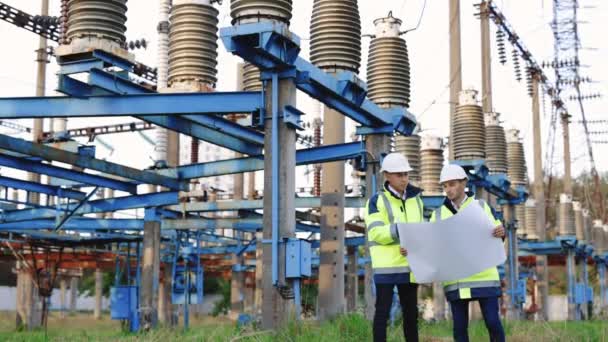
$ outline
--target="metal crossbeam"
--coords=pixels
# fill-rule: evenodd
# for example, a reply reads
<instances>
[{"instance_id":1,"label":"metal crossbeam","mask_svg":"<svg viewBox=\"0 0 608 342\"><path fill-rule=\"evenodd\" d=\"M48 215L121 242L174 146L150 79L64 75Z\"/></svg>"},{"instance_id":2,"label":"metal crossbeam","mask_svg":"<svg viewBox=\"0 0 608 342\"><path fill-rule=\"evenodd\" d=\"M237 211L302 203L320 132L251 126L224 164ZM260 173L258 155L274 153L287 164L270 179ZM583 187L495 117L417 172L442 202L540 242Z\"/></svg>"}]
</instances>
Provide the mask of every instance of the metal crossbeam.
<instances>
[{"instance_id":1,"label":"metal crossbeam","mask_svg":"<svg viewBox=\"0 0 608 342\"><path fill-rule=\"evenodd\" d=\"M177 205L169 206L168 209L179 211L208 212L213 211L249 210L264 209L263 200L242 200L238 201L232 200L230 201L202 202L197 202L185 203ZM310 208L321 207L321 197L299 197L295 199L295 208ZM365 198L361 197L345 197L344 208L362 208L365 204Z\"/></svg>"},{"instance_id":2,"label":"metal crossbeam","mask_svg":"<svg viewBox=\"0 0 608 342\"><path fill-rule=\"evenodd\" d=\"M64 189L60 187L56 186L46 185L38 183L20 180L8 177L0 176L0 186L9 188L25 190L31 192L41 193L54 196L78 200L83 200L86 196L86 194L82 192L68 189Z\"/></svg>"},{"instance_id":3,"label":"metal crossbeam","mask_svg":"<svg viewBox=\"0 0 608 342\"><path fill-rule=\"evenodd\" d=\"M22 154L41 158L47 160L55 161L72 165L85 169L89 169L112 175L137 181L146 184L161 185L176 190L187 190L188 185L184 183L180 183L177 179L165 176L149 171L143 171L126 166L63 150L40 144L33 143L22 139L19 139L0 134L0 149L4 149Z\"/></svg>"},{"instance_id":4,"label":"metal crossbeam","mask_svg":"<svg viewBox=\"0 0 608 342\"><path fill-rule=\"evenodd\" d=\"M81 215L93 213L101 213L132 209L154 207L173 205L179 203L178 192L170 191L172 192L163 192L139 195L97 200L91 201L82 206L74 215ZM2 222L24 221L37 219L52 218L56 217L56 210L41 208L35 209L27 209L4 212L0 217ZM68 208L64 205L60 205L58 210L65 210Z\"/></svg>"},{"instance_id":5,"label":"metal crossbeam","mask_svg":"<svg viewBox=\"0 0 608 342\"><path fill-rule=\"evenodd\" d=\"M63 230L76 230L86 232L86 231L103 230L143 230L143 220L139 219L101 219L78 217L74 217L63 225ZM38 219L34 220L6 223L0 223L0 231L8 231L6 230L16 231L24 229L41 230L53 229L56 225L55 219Z\"/></svg>"},{"instance_id":6,"label":"metal crossbeam","mask_svg":"<svg viewBox=\"0 0 608 342\"><path fill-rule=\"evenodd\" d=\"M264 166L264 155L260 154L249 157L186 165L171 169L157 170L159 174L171 177L178 177L185 180L199 178L263 170ZM307 149L303 149L296 151L296 165L303 165L329 162L353 159L363 156L365 152L364 142L353 142L352 143L329 145Z\"/></svg>"},{"instance_id":7,"label":"metal crossbeam","mask_svg":"<svg viewBox=\"0 0 608 342\"><path fill-rule=\"evenodd\" d=\"M263 99L260 92L211 92L207 93L146 94L122 95L108 96L97 96L84 98L64 97L34 97L0 98L0 118L8 119L39 118L114 116L130 116L200 114L222 114L251 113L263 107Z\"/></svg>"},{"instance_id":8,"label":"metal crossbeam","mask_svg":"<svg viewBox=\"0 0 608 342\"><path fill-rule=\"evenodd\" d=\"M392 126L394 130L409 136L416 126L415 117L405 108L396 108L388 110L382 109L370 101L365 99L366 85L353 73L345 72L335 77L329 75L302 58L297 57L300 51L300 40L298 36L289 31L287 25L272 23L253 23L224 28L220 29L220 36L227 50L255 65L263 71L272 69L284 71L283 77L294 77L298 89L365 126L375 127ZM252 40L258 44L252 45Z\"/></svg>"},{"instance_id":9,"label":"metal crossbeam","mask_svg":"<svg viewBox=\"0 0 608 342\"><path fill-rule=\"evenodd\" d=\"M0 165L7 167L25 171L48 175L49 176L101 187L133 193L137 193L137 188L136 184L130 183L109 178L85 173L38 162L29 160L24 158L20 158L7 155L0 155Z\"/></svg>"}]
</instances>

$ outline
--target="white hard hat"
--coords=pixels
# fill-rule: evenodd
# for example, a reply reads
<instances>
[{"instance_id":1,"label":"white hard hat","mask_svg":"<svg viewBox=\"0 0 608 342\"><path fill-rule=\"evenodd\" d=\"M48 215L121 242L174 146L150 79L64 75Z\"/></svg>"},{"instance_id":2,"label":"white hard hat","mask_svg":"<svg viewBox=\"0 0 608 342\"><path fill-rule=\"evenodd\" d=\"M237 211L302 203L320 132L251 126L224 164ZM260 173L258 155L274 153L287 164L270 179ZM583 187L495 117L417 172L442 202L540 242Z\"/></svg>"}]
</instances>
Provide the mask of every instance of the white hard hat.
<instances>
[{"instance_id":1,"label":"white hard hat","mask_svg":"<svg viewBox=\"0 0 608 342\"><path fill-rule=\"evenodd\" d=\"M443 167L441 171L440 178L440 183L443 183L447 181L453 180L457 180L468 179L468 177L465 171L461 166L453 164L448 164Z\"/></svg>"},{"instance_id":2,"label":"white hard hat","mask_svg":"<svg viewBox=\"0 0 608 342\"><path fill-rule=\"evenodd\" d=\"M406 157L399 153L390 153L383 159L382 164L381 172L397 173L402 172L409 172L413 170L410 165Z\"/></svg>"}]
</instances>

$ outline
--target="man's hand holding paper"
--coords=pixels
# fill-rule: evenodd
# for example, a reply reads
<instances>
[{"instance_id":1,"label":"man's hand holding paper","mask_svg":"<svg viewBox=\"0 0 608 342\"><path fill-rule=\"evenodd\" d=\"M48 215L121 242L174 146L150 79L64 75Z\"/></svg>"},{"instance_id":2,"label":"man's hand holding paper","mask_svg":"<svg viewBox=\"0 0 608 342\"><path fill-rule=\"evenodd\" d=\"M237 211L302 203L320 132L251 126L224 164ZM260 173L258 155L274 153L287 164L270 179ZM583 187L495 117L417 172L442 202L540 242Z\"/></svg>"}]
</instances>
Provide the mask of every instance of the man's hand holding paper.
<instances>
[{"instance_id":1,"label":"man's hand holding paper","mask_svg":"<svg viewBox=\"0 0 608 342\"><path fill-rule=\"evenodd\" d=\"M427 283L439 281L447 281L464 278L505 262L506 256L502 241L496 237L504 236L504 228L495 226L481 206L477 205L469 205L453 216L446 219L431 223L398 224L398 233L402 249L407 248L407 254L411 269L418 283Z\"/></svg>"}]
</instances>

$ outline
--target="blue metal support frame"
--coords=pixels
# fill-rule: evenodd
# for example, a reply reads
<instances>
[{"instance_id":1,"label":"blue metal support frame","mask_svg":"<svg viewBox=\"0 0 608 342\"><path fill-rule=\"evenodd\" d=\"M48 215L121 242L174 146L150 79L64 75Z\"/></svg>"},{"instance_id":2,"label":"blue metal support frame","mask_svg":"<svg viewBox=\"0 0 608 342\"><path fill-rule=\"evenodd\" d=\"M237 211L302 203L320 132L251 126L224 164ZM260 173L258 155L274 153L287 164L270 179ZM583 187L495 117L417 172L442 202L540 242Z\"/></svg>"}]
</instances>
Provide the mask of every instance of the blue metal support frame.
<instances>
[{"instance_id":1,"label":"blue metal support frame","mask_svg":"<svg viewBox=\"0 0 608 342\"><path fill-rule=\"evenodd\" d=\"M56 186L47 185L33 182L25 181L7 177L0 176L0 186L9 188L27 190L25 191L32 192L41 193L49 195L56 196L61 198L65 198L77 200L81 200L85 198L86 194L82 192L74 190L66 189Z\"/></svg>"},{"instance_id":2,"label":"blue metal support frame","mask_svg":"<svg viewBox=\"0 0 608 342\"><path fill-rule=\"evenodd\" d=\"M55 228L53 229L56 231L60 230L63 226L84 204L88 202L91 197L97 192L98 188L99 187L95 187L86 197L86 198L79 202L75 207L64 214L64 216L59 219L59 216L58 218L58 222Z\"/></svg>"},{"instance_id":3,"label":"blue metal support frame","mask_svg":"<svg viewBox=\"0 0 608 342\"><path fill-rule=\"evenodd\" d=\"M181 166L177 168L158 170L157 173L170 177L178 177L184 180L255 171L263 170L264 166L264 154L255 154L249 157L224 160ZM305 149L296 150L296 165L304 165L362 158L365 153L365 147L363 143L359 142L350 142L352 143L330 145Z\"/></svg>"},{"instance_id":4,"label":"blue metal support frame","mask_svg":"<svg viewBox=\"0 0 608 342\"><path fill-rule=\"evenodd\" d=\"M263 107L263 100L260 92L210 92L206 93L179 93L96 96L84 98L66 97L34 97L0 98L0 118L9 119L40 118L114 116L180 115L187 114L224 114L251 113Z\"/></svg>"},{"instance_id":5,"label":"blue metal support frame","mask_svg":"<svg viewBox=\"0 0 608 342\"><path fill-rule=\"evenodd\" d=\"M47 175L53 177L70 180L86 184L133 193L137 193L137 185L135 184L96 175L89 174L60 167L42 163L24 158L15 157L4 154L0 154L0 165L7 167L30 172Z\"/></svg>"},{"instance_id":6,"label":"blue metal support frame","mask_svg":"<svg viewBox=\"0 0 608 342\"><path fill-rule=\"evenodd\" d=\"M365 99L366 85L351 72L344 72L335 77L329 75L302 58L297 57L300 51L300 39L295 34L291 33L286 25L277 23L252 23L223 28L220 31L220 36L227 50L241 57L263 70L280 70L284 72L290 72L295 76L297 88L341 113L365 126L380 127L391 126L393 130L408 135L414 130L416 123L414 116L405 108L395 108L388 110L381 109L370 101Z\"/></svg>"},{"instance_id":7,"label":"blue metal support frame","mask_svg":"<svg viewBox=\"0 0 608 342\"><path fill-rule=\"evenodd\" d=\"M91 201L83 205L76 214L81 215L95 213L99 213L123 210L141 208L171 205L179 203L178 192L168 191L170 192L162 192L131 196L121 197L109 199L103 199ZM52 218L56 217L56 211L44 208L38 208L36 209L29 209L9 211L0 214L0 222L28 221L37 219ZM61 205L59 210L67 210L66 205Z\"/></svg>"},{"instance_id":8,"label":"blue metal support frame","mask_svg":"<svg viewBox=\"0 0 608 342\"><path fill-rule=\"evenodd\" d=\"M154 172L148 171L143 171L126 166L98 159L82 154L70 152L55 148L0 134L0 149L4 149L31 156L73 165L85 169L89 169L137 181L146 184L162 185L174 190L188 190L188 185L184 183L180 183L177 179L160 175Z\"/></svg>"}]
</instances>

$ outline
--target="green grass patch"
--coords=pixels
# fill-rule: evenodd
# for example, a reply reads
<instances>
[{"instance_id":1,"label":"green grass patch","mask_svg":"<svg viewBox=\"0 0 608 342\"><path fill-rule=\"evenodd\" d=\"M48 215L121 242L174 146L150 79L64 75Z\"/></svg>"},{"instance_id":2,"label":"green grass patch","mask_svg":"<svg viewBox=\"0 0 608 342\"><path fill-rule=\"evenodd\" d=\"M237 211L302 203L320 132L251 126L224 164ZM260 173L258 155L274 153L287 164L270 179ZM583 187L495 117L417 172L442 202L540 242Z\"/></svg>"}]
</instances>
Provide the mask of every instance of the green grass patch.
<instances>
[{"instance_id":1,"label":"green grass patch","mask_svg":"<svg viewBox=\"0 0 608 342\"><path fill-rule=\"evenodd\" d=\"M257 330L250 326L239 328L232 322L225 319L212 317L192 318L191 328L186 332L181 328L160 328L148 333L132 334L121 330L120 323L110 320L107 316L100 320L94 320L91 315L79 314L61 319L57 313L52 313L49 321L48 334L48 341L156 341L160 342L177 341L213 341L266 342L283 341L306 342L343 342L372 341L372 324L359 314L345 315L327 322L306 321L299 324L293 323L277 332ZM574 322L537 322L524 321L504 323L508 341L532 341L536 342L551 341L608 341L608 324L604 321ZM45 341L45 331L15 332L14 313L0 313L0 341ZM424 322L419 325L421 341L452 341L451 322L429 323ZM488 336L483 322L476 321L471 323L469 330L471 341L488 341ZM388 328L388 341L404 341L400 324Z\"/></svg>"}]
</instances>

